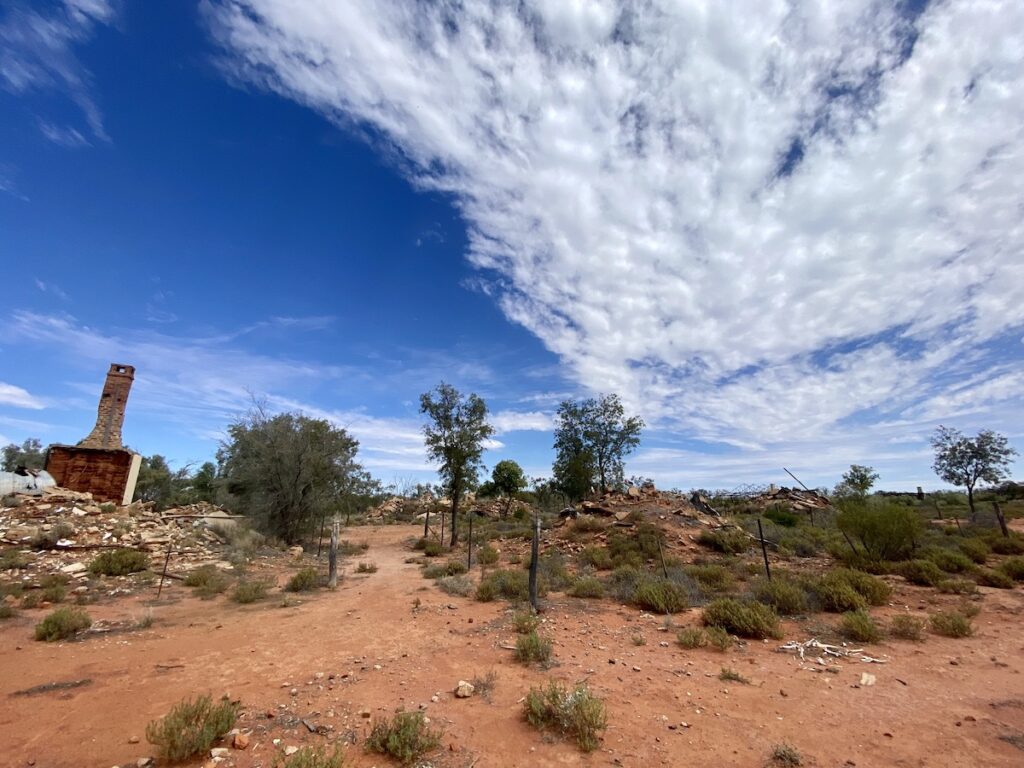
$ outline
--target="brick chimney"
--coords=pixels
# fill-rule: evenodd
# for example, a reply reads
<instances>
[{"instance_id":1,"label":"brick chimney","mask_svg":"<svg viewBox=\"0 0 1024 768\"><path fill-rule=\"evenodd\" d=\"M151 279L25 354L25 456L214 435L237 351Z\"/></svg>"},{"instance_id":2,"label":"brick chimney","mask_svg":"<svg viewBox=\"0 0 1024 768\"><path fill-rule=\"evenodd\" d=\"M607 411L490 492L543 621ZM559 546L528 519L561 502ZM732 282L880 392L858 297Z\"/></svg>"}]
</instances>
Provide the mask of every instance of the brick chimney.
<instances>
[{"instance_id":1,"label":"brick chimney","mask_svg":"<svg viewBox=\"0 0 1024 768\"><path fill-rule=\"evenodd\" d=\"M125 416L126 403L134 378L135 367L116 363L110 367L99 403L96 423L90 434L79 443L79 447L112 450L122 450L122 428Z\"/></svg>"}]
</instances>

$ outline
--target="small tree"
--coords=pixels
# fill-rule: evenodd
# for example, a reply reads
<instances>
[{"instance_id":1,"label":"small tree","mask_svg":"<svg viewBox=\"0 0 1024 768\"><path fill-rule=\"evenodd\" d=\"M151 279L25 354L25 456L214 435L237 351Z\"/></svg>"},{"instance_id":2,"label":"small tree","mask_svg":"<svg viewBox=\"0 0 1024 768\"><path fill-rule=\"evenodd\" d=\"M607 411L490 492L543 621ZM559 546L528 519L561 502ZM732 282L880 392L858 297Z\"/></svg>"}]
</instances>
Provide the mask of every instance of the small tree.
<instances>
[{"instance_id":1,"label":"small tree","mask_svg":"<svg viewBox=\"0 0 1024 768\"><path fill-rule=\"evenodd\" d=\"M584 493L581 481L583 473L589 473L588 485L597 483L603 492L622 484L624 475L623 459L638 446L644 421L636 416L626 417L620 398L612 394L578 401L563 401L558 408L554 447L556 452L554 474L570 497L578 500Z\"/></svg>"},{"instance_id":2,"label":"small tree","mask_svg":"<svg viewBox=\"0 0 1024 768\"><path fill-rule=\"evenodd\" d=\"M487 421L487 407L483 400L474 393L464 396L451 386L443 382L432 391L421 395L421 412L429 417L430 422L424 425L423 429L428 456L440 464L439 473L451 499L451 547L457 543L457 516L460 499L463 493L477 482L485 440L493 434L493 428Z\"/></svg>"},{"instance_id":3,"label":"small tree","mask_svg":"<svg viewBox=\"0 0 1024 768\"><path fill-rule=\"evenodd\" d=\"M935 454L933 469L941 479L953 485L966 488L972 521L975 517L974 490L978 482L997 483L1008 476L1008 470L1012 457L1017 455L1017 451L1008 445L1007 437L989 430L981 430L975 438L968 438L958 430L940 425L932 436L931 441Z\"/></svg>"},{"instance_id":4,"label":"small tree","mask_svg":"<svg viewBox=\"0 0 1024 768\"><path fill-rule=\"evenodd\" d=\"M2 471L13 472L20 467L33 470L42 470L44 462L44 453L39 439L33 438L28 438L19 446L12 443L2 448Z\"/></svg>"},{"instance_id":5,"label":"small tree","mask_svg":"<svg viewBox=\"0 0 1024 768\"><path fill-rule=\"evenodd\" d=\"M506 497L505 509L502 516L507 516L516 494L526 488L527 480L520 466L514 460L502 460L496 464L492 472L492 478L491 482L498 493Z\"/></svg>"},{"instance_id":6,"label":"small tree","mask_svg":"<svg viewBox=\"0 0 1024 768\"><path fill-rule=\"evenodd\" d=\"M866 496L879 476L872 467L852 464L849 470L843 474L841 482L835 487L834 496Z\"/></svg>"}]
</instances>

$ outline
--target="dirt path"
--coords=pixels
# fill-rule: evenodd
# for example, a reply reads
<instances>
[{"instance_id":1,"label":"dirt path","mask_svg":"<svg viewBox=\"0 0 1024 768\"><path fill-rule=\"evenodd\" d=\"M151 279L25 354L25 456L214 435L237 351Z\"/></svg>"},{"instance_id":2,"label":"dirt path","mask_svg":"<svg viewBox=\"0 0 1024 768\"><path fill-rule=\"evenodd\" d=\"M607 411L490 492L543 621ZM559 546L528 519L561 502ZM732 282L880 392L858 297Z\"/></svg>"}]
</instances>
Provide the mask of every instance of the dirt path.
<instances>
[{"instance_id":1,"label":"dirt path","mask_svg":"<svg viewBox=\"0 0 1024 768\"><path fill-rule=\"evenodd\" d=\"M360 528L353 538L371 543L367 556L380 570L367 576L347 574L336 593L323 592L283 609L278 597L247 608L219 598L203 603L175 584L168 600L152 608L155 621L150 629L62 644L34 643L30 629L43 613L29 610L0 626L0 765L60 768L123 765L150 754L144 726L185 696L206 692L240 699L246 711L238 726L253 730L253 745L220 765L247 768L272 765L275 746L325 742L298 721L355 734L361 744L346 750L353 766L387 765L387 761L360 749L372 717L424 705L433 725L445 726L444 750L430 761L436 766L690 765L761 766L772 745L788 741L814 766L988 767L1024 765L1023 750L1000 738L1024 733L1024 638L1020 632L1024 592L988 590L973 639L952 640L931 636L922 644L894 642L872 646L871 654L891 659L883 665L848 662L834 675L775 651L777 643L753 643L724 655L709 650L681 651L660 628L663 620L608 601L551 600L543 631L553 637L558 665L549 671L517 665L502 645L515 641L504 602L485 604L446 595L421 577L405 543L416 531L415 527ZM519 701L529 688L551 678L570 683L584 679L607 702L610 725L599 750L583 757L572 744L548 740L521 721ZM455 683L492 670L497 674L492 700L453 698ZM134 598L89 609L96 620L140 617L147 608ZM83 687L29 696L9 695L42 683L90 679ZM924 610L925 591L906 586L893 602ZM724 665L741 672L751 684L723 683L717 676ZM807 639L806 630L788 624L787 639ZM676 616L676 625L696 622L698 611ZM859 685L864 671L876 675L875 685Z\"/></svg>"}]
</instances>

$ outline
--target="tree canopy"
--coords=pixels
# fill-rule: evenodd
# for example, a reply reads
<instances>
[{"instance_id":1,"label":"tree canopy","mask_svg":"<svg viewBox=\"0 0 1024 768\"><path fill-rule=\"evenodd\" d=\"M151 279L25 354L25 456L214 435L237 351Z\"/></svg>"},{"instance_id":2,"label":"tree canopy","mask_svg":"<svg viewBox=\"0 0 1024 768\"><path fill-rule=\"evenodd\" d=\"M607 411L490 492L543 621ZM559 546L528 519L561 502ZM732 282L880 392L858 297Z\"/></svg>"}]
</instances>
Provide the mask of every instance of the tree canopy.
<instances>
[{"instance_id":1,"label":"tree canopy","mask_svg":"<svg viewBox=\"0 0 1024 768\"><path fill-rule=\"evenodd\" d=\"M314 531L325 516L340 511L346 498L360 495L373 482L356 460L358 442L344 430L324 420L291 413L269 416L262 407L256 406L246 415L228 427L229 439L222 443L217 455L220 475L231 498L231 506L251 517L260 529L287 542L294 542Z\"/></svg>"},{"instance_id":2,"label":"tree canopy","mask_svg":"<svg viewBox=\"0 0 1024 768\"><path fill-rule=\"evenodd\" d=\"M1006 437L991 430L982 430L973 438L968 438L958 430L940 425L933 434L931 441L935 454L933 469L941 479L953 485L966 488L972 519L975 515L974 490L978 482L997 483L1007 477L1012 457L1017 455L1017 451L1009 445Z\"/></svg>"},{"instance_id":3,"label":"tree canopy","mask_svg":"<svg viewBox=\"0 0 1024 768\"><path fill-rule=\"evenodd\" d=\"M440 465L438 471L445 489L451 499L451 534L450 543L453 547L458 542L457 513L462 493L477 484L485 441L494 433L493 427L487 422L487 408L485 402L475 394L463 395L451 385L443 382L431 391L420 396L420 412L430 419L422 427L428 456Z\"/></svg>"},{"instance_id":4,"label":"tree canopy","mask_svg":"<svg viewBox=\"0 0 1024 768\"><path fill-rule=\"evenodd\" d=\"M554 446L556 453L554 474L562 489L574 500L582 498L592 485L596 485L603 491L623 485L624 475L624 458L638 446L644 423L640 417L627 415L618 395L610 394L578 401L565 400L558 407Z\"/></svg>"},{"instance_id":5,"label":"tree canopy","mask_svg":"<svg viewBox=\"0 0 1024 768\"><path fill-rule=\"evenodd\" d=\"M498 462L493 469L491 482L498 493L506 498L506 503L503 515L507 515L515 495L527 487L527 479L520 466L516 461L506 459Z\"/></svg>"},{"instance_id":6,"label":"tree canopy","mask_svg":"<svg viewBox=\"0 0 1024 768\"><path fill-rule=\"evenodd\" d=\"M834 496L866 496L880 476L872 467L862 465L852 464L849 470L843 474L841 482L835 487Z\"/></svg>"},{"instance_id":7,"label":"tree canopy","mask_svg":"<svg viewBox=\"0 0 1024 768\"><path fill-rule=\"evenodd\" d=\"M13 472L20 467L33 470L39 470L43 469L45 455L40 440L36 438L28 438L19 446L13 443L7 445L2 448L2 471Z\"/></svg>"}]
</instances>

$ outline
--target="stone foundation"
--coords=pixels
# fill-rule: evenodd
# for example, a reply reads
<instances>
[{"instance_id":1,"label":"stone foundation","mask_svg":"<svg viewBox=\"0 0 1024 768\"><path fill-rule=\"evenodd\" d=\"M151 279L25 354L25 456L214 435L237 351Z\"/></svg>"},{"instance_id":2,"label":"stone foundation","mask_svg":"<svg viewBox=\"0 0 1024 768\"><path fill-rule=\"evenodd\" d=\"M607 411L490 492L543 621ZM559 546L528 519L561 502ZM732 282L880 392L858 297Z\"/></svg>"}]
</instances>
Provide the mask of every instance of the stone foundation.
<instances>
[{"instance_id":1,"label":"stone foundation","mask_svg":"<svg viewBox=\"0 0 1024 768\"><path fill-rule=\"evenodd\" d=\"M59 486L81 492L90 492L97 501L130 504L133 498L142 457L138 454L122 449L99 449L76 446L52 445L47 452L46 468Z\"/></svg>"}]
</instances>

